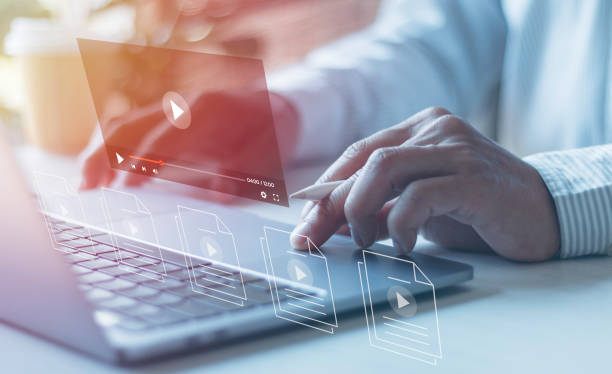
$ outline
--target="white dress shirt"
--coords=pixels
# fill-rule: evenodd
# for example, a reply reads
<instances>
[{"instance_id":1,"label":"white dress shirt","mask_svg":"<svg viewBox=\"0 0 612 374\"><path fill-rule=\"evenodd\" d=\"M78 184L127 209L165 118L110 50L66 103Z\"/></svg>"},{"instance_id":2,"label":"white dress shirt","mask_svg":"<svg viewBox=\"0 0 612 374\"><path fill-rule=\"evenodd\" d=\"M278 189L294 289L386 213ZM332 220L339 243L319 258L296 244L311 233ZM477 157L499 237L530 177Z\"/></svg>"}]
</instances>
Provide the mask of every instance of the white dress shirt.
<instances>
[{"instance_id":1,"label":"white dress shirt","mask_svg":"<svg viewBox=\"0 0 612 374\"><path fill-rule=\"evenodd\" d=\"M612 1L604 0L387 0L383 4L376 22L367 29L314 51L303 62L271 75L270 89L288 98L297 107L303 127L296 158L300 160L335 158L351 143L378 130L400 122L420 110L433 105L442 106L459 115L515 153L537 168L547 185L555 202L561 230L560 257L612 253L612 145L603 145L612 142Z\"/></svg>"}]
</instances>

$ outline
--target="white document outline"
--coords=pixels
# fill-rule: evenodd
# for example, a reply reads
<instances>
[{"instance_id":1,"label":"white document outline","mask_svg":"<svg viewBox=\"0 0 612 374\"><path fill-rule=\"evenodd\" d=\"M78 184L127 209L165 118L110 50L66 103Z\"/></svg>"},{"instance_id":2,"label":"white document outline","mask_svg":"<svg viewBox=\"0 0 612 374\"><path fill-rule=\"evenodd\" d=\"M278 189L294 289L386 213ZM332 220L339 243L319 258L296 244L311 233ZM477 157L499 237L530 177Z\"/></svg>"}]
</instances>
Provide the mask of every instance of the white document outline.
<instances>
[{"instance_id":1,"label":"white document outline","mask_svg":"<svg viewBox=\"0 0 612 374\"><path fill-rule=\"evenodd\" d=\"M187 207L182 205L177 205L178 214L175 218L179 235L181 247L184 254L185 260L188 270L192 290L197 293L213 298L240 306L244 306L247 299L243 276L241 270L237 270L239 274L242 292L241 296L227 292L222 291L217 288L212 288L199 284L195 275L195 269L192 257L187 254L193 255L188 247L187 235L183 225L183 219L181 215L181 209L188 210L200 214L212 216L214 217L218 232L231 236L234 251L233 252L236 263L232 268L241 269L234 235L220 218L216 214L201 210ZM234 299L238 299L241 301L237 301L201 291L202 288L220 294L228 296ZM223 266L228 266L223 261L219 262L212 259L205 259L214 264L217 263ZM216 271L222 272L221 270L215 268ZM214 274L222 278L224 276Z\"/></svg>"},{"instance_id":2,"label":"white document outline","mask_svg":"<svg viewBox=\"0 0 612 374\"><path fill-rule=\"evenodd\" d=\"M269 286L274 308L275 316L279 318L334 335L334 328L338 328L338 323L333 292L327 259L308 237L299 235L305 238L308 244L308 253L312 256L321 258L325 264L326 271L333 315L334 324L306 316L302 315L283 309L278 292L278 278L274 272L269 242L267 235L267 230L271 230L284 233L291 236L291 232L286 231L267 226L264 226L264 237L259 238L264 258L265 267L268 278ZM299 318L312 321L329 326L329 330L283 316L280 312L293 315ZM317 252L313 253L313 248ZM267 247L267 256L266 254Z\"/></svg>"},{"instance_id":3,"label":"white document outline","mask_svg":"<svg viewBox=\"0 0 612 374\"><path fill-rule=\"evenodd\" d=\"M396 354L434 366L437 366L437 359L442 359L442 351L435 291L435 287L433 283L415 262L409 260L386 255L380 253L364 250L362 251L363 261L357 262L358 271L360 279L365 316L368 333L369 342L372 347ZM381 338L377 336L373 304L371 296L370 284L367 271L366 260L366 253L391 259L397 261L407 263L412 265L413 273L413 278L415 282L432 287L432 297L435 315L437 339L438 343L438 354L434 354L418 350L408 346L403 346L393 342ZM432 361L410 355L404 352L380 345L375 343L376 340L393 346L397 346L405 350L409 350L432 358ZM363 275L365 275L369 305L366 301L366 291L364 287ZM417 271L425 278L427 282L420 281L417 277ZM374 340L372 334L372 328L374 331Z\"/></svg>"},{"instance_id":4,"label":"white document outline","mask_svg":"<svg viewBox=\"0 0 612 374\"><path fill-rule=\"evenodd\" d=\"M103 213L109 230L108 235L110 236L115 252L116 259L118 260L120 268L127 270L144 277L162 282L164 283L167 273L163 256L155 226L152 213L136 195L128 192L116 190L110 188L102 187L102 200ZM154 238L152 242L147 240L147 244L156 247L159 258L155 258L162 263L163 273L133 265L124 262L117 239L118 236L133 241L139 241L124 235L118 234L117 230L114 229L113 220L110 213L109 205L107 200L106 191L125 195L133 198L137 205L138 213L145 215L149 218ZM133 251L144 257L156 257L145 254L130 248L129 250Z\"/></svg>"},{"instance_id":5,"label":"white document outline","mask_svg":"<svg viewBox=\"0 0 612 374\"><path fill-rule=\"evenodd\" d=\"M83 227L82 229L86 230L87 237L91 239L91 230L85 225L86 217L84 207L79 195L70 185L65 177L50 174L38 171L33 171L34 177L33 184L37 192L39 204L41 208L47 227L48 232L55 250L66 253L67 247L58 242L56 235L52 230L53 225L49 218L51 216L69 223L73 223ZM73 222L68 218L53 213L47 205L43 196L46 195L41 187L40 177L51 178L59 180L61 184L63 184L66 192L75 196L69 196L78 202L78 208L82 217L83 222ZM87 257L80 253L79 252L81 251L95 255L95 251L88 251L87 249L92 247L96 244L92 242L92 245L78 248L78 252L74 254L80 257Z\"/></svg>"}]
</instances>

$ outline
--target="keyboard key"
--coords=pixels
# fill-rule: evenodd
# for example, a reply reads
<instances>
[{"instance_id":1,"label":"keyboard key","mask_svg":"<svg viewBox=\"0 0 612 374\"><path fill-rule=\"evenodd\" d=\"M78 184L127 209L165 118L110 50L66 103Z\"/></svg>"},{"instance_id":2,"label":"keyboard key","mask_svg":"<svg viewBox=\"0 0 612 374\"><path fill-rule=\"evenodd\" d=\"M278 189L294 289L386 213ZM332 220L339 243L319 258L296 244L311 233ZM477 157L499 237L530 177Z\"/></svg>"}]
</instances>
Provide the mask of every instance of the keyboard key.
<instances>
[{"instance_id":1,"label":"keyboard key","mask_svg":"<svg viewBox=\"0 0 612 374\"><path fill-rule=\"evenodd\" d=\"M89 261L81 262L80 261L79 266L80 266L94 270L103 268L112 267L116 267L119 265L115 262L111 261L101 258L97 258Z\"/></svg>"},{"instance_id":2,"label":"keyboard key","mask_svg":"<svg viewBox=\"0 0 612 374\"><path fill-rule=\"evenodd\" d=\"M117 296L109 300L98 303L96 304L100 307L110 309L125 309L137 305L138 303L136 300L129 298L121 296Z\"/></svg>"},{"instance_id":3,"label":"keyboard key","mask_svg":"<svg viewBox=\"0 0 612 374\"><path fill-rule=\"evenodd\" d=\"M156 306L147 304L140 303L131 308L127 309L122 312L125 314L134 317L140 317L153 314L159 313L163 310L161 308Z\"/></svg>"},{"instance_id":4,"label":"keyboard key","mask_svg":"<svg viewBox=\"0 0 612 374\"><path fill-rule=\"evenodd\" d=\"M184 268L183 268L176 271L168 272L167 275L168 278L172 278L178 280L185 280L189 281L190 278L188 270Z\"/></svg>"},{"instance_id":5,"label":"keyboard key","mask_svg":"<svg viewBox=\"0 0 612 374\"><path fill-rule=\"evenodd\" d=\"M143 266L142 268L149 271L162 274L171 272L176 271L181 269L182 268L178 266L170 263L160 262L159 263L148 265Z\"/></svg>"},{"instance_id":6,"label":"keyboard key","mask_svg":"<svg viewBox=\"0 0 612 374\"><path fill-rule=\"evenodd\" d=\"M94 284L101 282L105 282L114 279L114 277L104 274L100 272L92 272L90 273L79 277L79 281L83 283Z\"/></svg>"},{"instance_id":7,"label":"keyboard key","mask_svg":"<svg viewBox=\"0 0 612 374\"><path fill-rule=\"evenodd\" d=\"M119 279L124 279L136 283L144 283L153 280L159 281L164 278L160 276L152 273L141 274L138 269L124 265L119 265L123 268L127 270L134 269L130 274L119 275Z\"/></svg>"},{"instance_id":8,"label":"keyboard key","mask_svg":"<svg viewBox=\"0 0 612 374\"><path fill-rule=\"evenodd\" d=\"M139 257L135 257L126 259L123 258L121 261L122 263L142 269L146 266L149 265L156 264L160 261L158 260L147 257L141 256L137 256Z\"/></svg>"},{"instance_id":9,"label":"keyboard key","mask_svg":"<svg viewBox=\"0 0 612 374\"><path fill-rule=\"evenodd\" d=\"M178 296L184 297L188 297L192 295L195 292L192 287L190 282L188 280L183 286L178 288L174 288L167 291Z\"/></svg>"},{"instance_id":10,"label":"keyboard key","mask_svg":"<svg viewBox=\"0 0 612 374\"><path fill-rule=\"evenodd\" d=\"M60 245L72 248L78 249L86 247L90 247L94 244L91 240L83 238L77 238L75 239L61 242Z\"/></svg>"},{"instance_id":11,"label":"keyboard key","mask_svg":"<svg viewBox=\"0 0 612 374\"><path fill-rule=\"evenodd\" d=\"M101 272L114 276L120 276L128 274L133 274L135 270L128 269L126 266L121 266L120 264L114 263L114 267L108 267L100 269L98 270Z\"/></svg>"},{"instance_id":12,"label":"keyboard key","mask_svg":"<svg viewBox=\"0 0 612 374\"><path fill-rule=\"evenodd\" d=\"M152 297L142 298L142 300L150 304L157 305L164 305L175 304L179 302L182 298L178 296L169 293L163 292Z\"/></svg>"},{"instance_id":13,"label":"keyboard key","mask_svg":"<svg viewBox=\"0 0 612 374\"><path fill-rule=\"evenodd\" d=\"M67 262L71 263L75 263L87 261L91 260L96 259L96 257L92 255L86 253L80 252L76 252L74 253L68 254L64 256L64 258Z\"/></svg>"},{"instance_id":14,"label":"keyboard key","mask_svg":"<svg viewBox=\"0 0 612 374\"><path fill-rule=\"evenodd\" d=\"M106 245L93 243L93 245L85 249L90 253L97 255L101 255L110 252L113 256L115 249L116 248ZM115 257L114 256L112 258L102 257L104 258L115 261Z\"/></svg>"},{"instance_id":15,"label":"keyboard key","mask_svg":"<svg viewBox=\"0 0 612 374\"><path fill-rule=\"evenodd\" d=\"M138 286L131 288L122 290L118 290L117 292L125 296L131 297L134 298L144 298L151 297L159 293L160 291L155 289L142 286Z\"/></svg>"},{"instance_id":16,"label":"keyboard key","mask_svg":"<svg viewBox=\"0 0 612 374\"><path fill-rule=\"evenodd\" d=\"M61 232L58 233L54 235L56 241L59 242L69 241L74 239L78 239L80 237L79 236L66 232L61 231Z\"/></svg>"},{"instance_id":17,"label":"keyboard key","mask_svg":"<svg viewBox=\"0 0 612 374\"><path fill-rule=\"evenodd\" d=\"M121 261L132 258L137 257L138 255L131 252L121 250L117 251L112 247L108 246L105 246L113 249L113 251L111 251L99 254L100 257L110 260L115 261L121 260Z\"/></svg>"},{"instance_id":18,"label":"keyboard key","mask_svg":"<svg viewBox=\"0 0 612 374\"><path fill-rule=\"evenodd\" d=\"M113 293L102 289L96 288L92 288L90 291L86 292L86 298L91 301L94 302L100 301L102 300L109 299L115 296Z\"/></svg>"},{"instance_id":19,"label":"keyboard key","mask_svg":"<svg viewBox=\"0 0 612 374\"><path fill-rule=\"evenodd\" d=\"M154 280L146 282L142 285L144 286L161 290L165 290L174 288L178 288L184 286L184 283L180 281L173 279L169 278L161 281Z\"/></svg>"},{"instance_id":20,"label":"keyboard key","mask_svg":"<svg viewBox=\"0 0 612 374\"><path fill-rule=\"evenodd\" d=\"M98 284L96 286L104 289L114 291L127 289L131 288L136 287L136 284L122 279L117 278L113 278L115 279L109 281Z\"/></svg>"},{"instance_id":21,"label":"keyboard key","mask_svg":"<svg viewBox=\"0 0 612 374\"><path fill-rule=\"evenodd\" d=\"M72 268L73 272L74 272L79 275L81 275L86 274L91 272L91 270L87 268L82 267L78 265L73 265Z\"/></svg>"}]
</instances>

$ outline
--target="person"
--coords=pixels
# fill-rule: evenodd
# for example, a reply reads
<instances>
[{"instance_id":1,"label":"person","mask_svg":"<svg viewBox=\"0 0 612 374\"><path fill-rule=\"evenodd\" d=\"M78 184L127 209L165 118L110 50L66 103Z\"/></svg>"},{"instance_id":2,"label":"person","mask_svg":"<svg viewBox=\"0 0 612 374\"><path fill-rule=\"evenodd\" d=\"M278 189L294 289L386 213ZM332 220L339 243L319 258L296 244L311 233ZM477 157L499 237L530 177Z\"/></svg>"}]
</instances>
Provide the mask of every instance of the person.
<instances>
[{"instance_id":1,"label":"person","mask_svg":"<svg viewBox=\"0 0 612 374\"><path fill-rule=\"evenodd\" d=\"M295 228L292 245L304 247L303 234L317 244L323 243L335 232L350 232L357 245L367 247L377 240L390 236L399 251L411 251L418 233L443 246L461 249L492 251L512 260L529 261L612 253L612 41L612 3L606 0L577 1L515 0L388 0L383 2L378 18L371 27L314 51L303 61L270 77L270 89L287 104L277 116L277 132L300 135L292 157L296 160L330 159L342 154L317 181L347 180L326 199L305 205L301 223ZM85 163L86 181L99 164L94 156ZM86 183L90 188L100 183Z\"/></svg>"}]
</instances>

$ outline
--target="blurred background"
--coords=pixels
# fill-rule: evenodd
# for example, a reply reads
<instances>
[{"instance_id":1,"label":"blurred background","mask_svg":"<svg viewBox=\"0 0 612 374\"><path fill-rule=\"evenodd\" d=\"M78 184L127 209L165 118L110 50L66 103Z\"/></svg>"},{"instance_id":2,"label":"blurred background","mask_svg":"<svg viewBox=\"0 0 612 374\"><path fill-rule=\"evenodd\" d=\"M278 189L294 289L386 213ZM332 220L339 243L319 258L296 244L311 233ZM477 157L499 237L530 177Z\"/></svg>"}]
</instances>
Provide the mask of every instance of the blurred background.
<instances>
[{"instance_id":1,"label":"blurred background","mask_svg":"<svg viewBox=\"0 0 612 374\"><path fill-rule=\"evenodd\" d=\"M78 36L107 40L262 58L267 73L298 60L316 47L368 26L374 19L381 0L0 0L0 40L3 47L0 51L0 119L7 125L14 141L23 141L50 152L65 154L76 154L84 148L97 122L75 40Z\"/></svg>"}]
</instances>

